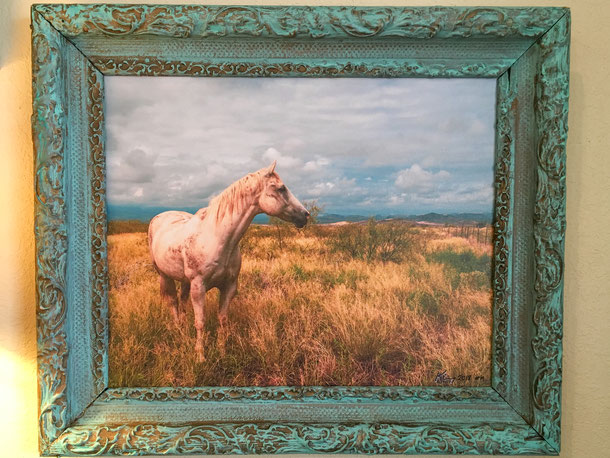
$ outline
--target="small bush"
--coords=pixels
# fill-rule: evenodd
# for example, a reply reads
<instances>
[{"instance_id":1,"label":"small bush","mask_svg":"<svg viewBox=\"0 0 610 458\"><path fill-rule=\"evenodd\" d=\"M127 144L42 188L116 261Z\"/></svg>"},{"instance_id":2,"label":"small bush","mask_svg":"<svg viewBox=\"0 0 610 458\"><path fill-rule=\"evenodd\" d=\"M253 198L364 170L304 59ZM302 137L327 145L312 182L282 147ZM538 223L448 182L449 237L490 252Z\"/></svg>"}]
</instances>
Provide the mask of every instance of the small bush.
<instances>
[{"instance_id":1,"label":"small bush","mask_svg":"<svg viewBox=\"0 0 610 458\"><path fill-rule=\"evenodd\" d=\"M446 275L450 282L452 289L456 289L462 287L473 289L482 289L490 286L491 262L490 256L486 254L478 256L472 251L457 252L452 249L445 250L429 253L427 257L428 262L434 262L442 264L444 267Z\"/></svg>"},{"instance_id":2,"label":"small bush","mask_svg":"<svg viewBox=\"0 0 610 458\"><path fill-rule=\"evenodd\" d=\"M477 271L482 272L490 272L491 266L491 260L489 255L485 254L478 256L472 251L457 252L451 249L447 249L441 251L430 253L427 257L428 261L440 263L453 268L459 273L465 273Z\"/></svg>"},{"instance_id":3,"label":"small bush","mask_svg":"<svg viewBox=\"0 0 610 458\"><path fill-rule=\"evenodd\" d=\"M368 279L368 277L366 274L360 273L355 270L346 270L348 271L343 271L338 275L337 279L337 283L344 284L348 287L352 289L356 289L358 281L364 281Z\"/></svg>"},{"instance_id":4,"label":"small bush","mask_svg":"<svg viewBox=\"0 0 610 458\"><path fill-rule=\"evenodd\" d=\"M306 272L304 270L301 266L297 264L293 264L291 267L291 276L295 281L299 282L303 282L307 281L310 275Z\"/></svg>"},{"instance_id":5,"label":"small bush","mask_svg":"<svg viewBox=\"0 0 610 458\"><path fill-rule=\"evenodd\" d=\"M410 294L408 300L407 298L407 303L410 309L414 310L419 308L422 312L429 316L435 317L439 315L440 311L440 305L436 297L432 294L427 291L416 290Z\"/></svg>"},{"instance_id":6,"label":"small bush","mask_svg":"<svg viewBox=\"0 0 610 458\"><path fill-rule=\"evenodd\" d=\"M438 302L434 296L426 292L421 294L419 301L419 305L422 311L426 314L430 316L434 316L435 317L439 315L440 311L440 306Z\"/></svg>"},{"instance_id":7,"label":"small bush","mask_svg":"<svg viewBox=\"0 0 610 458\"><path fill-rule=\"evenodd\" d=\"M403 223L379 223L371 218L366 225L351 224L336 232L329 240L331 252L341 253L351 258L371 262L377 261L398 263L402 261L405 255L412 245L413 237L409 230L409 226Z\"/></svg>"},{"instance_id":8,"label":"small bush","mask_svg":"<svg viewBox=\"0 0 610 458\"><path fill-rule=\"evenodd\" d=\"M355 290L358 280L366 280L368 277L364 274L359 273L354 270L350 270L337 272L333 270L313 269L315 270L305 270L300 264L293 264L285 275L287 275L296 282L304 282L314 281L319 282L324 289L330 289L338 285L344 285Z\"/></svg>"},{"instance_id":9,"label":"small bush","mask_svg":"<svg viewBox=\"0 0 610 458\"><path fill-rule=\"evenodd\" d=\"M463 328L468 328L470 327L470 323L468 317L468 313L465 311L461 311L456 320L457 325Z\"/></svg>"}]
</instances>

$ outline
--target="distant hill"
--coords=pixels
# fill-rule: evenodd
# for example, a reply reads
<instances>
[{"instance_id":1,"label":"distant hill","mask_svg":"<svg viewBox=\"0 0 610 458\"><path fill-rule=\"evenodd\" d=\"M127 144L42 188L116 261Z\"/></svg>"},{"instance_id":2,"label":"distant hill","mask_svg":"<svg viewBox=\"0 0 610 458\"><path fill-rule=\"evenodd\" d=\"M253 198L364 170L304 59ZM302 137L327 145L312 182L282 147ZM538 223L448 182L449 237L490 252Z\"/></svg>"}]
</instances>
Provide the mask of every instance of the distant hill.
<instances>
[{"instance_id":1,"label":"distant hill","mask_svg":"<svg viewBox=\"0 0 610 458\"><path fill-rule=\"evenodd\" d=\"M348 215L334 214L331 213L327 214L320 214L317 219L318 219L318 223L322 223L323 224L327 223L331 223L343 221L354 222L362 221L366 220L370 218L370 216L356 215ZM380 218L376 217L376 219L382 219Z\"/></svg>"},{"instance_id":2,"label":"distant hill","mask_svg":"<svg viewBox=\"0 0 610 458\"><path fill-rule=\"evenodd\" d=\"M374 218L380 221L390 219L406 220L415 222L420 221L439 224L490 224L492 221L492 215L483 213L461 213L443 214L432 212L420 215L375 215ZM159 213L170 210L175 210L186 211L190 213L194 213L199 209L196 207L174 208L146 206L139 207L133 206L125 206L109 205L108 210L108 219L112 221L121 220L134 220L146 222ZM367 221L371 216L352 214L345 215L333 213L323 213L318 216L318 222L324 224L339 222L343 221L352 222ZM261 214L254 217L254 223L261 224L268 224L268 215Z\"/></svg>"},{"instance_id":3,"label":"distant hill","mask_svg":"<svg viewBox=\"0 0 610 458\"><path fill-rule=\"evenodd\" d=\"M469 224L476 223L491 224L492 220L492 214L476 213L462 213L450 214L428 213L423 215L411 215L406 219L417 221L422 221L441 224Z\"/></svg>"},{"instance_id":4,"label":"distant hill","mask_svg":"<svg viewBox=\"0 0 610 458\"><path fill-rule=\"evenodd\" d=\"M492 214L476 213L460 213L450 214L428 213L421 215L390 215L384 216L375 214L374 218L379 221L391 219L396 220L403 220L416 222L420 221L439 224L492 224ZM353 222L364 221L370 218L370 216L356 215L326 214L321 214L318 218L318 223L333 223L343 221Z\"/></svg>"}]
</instances>

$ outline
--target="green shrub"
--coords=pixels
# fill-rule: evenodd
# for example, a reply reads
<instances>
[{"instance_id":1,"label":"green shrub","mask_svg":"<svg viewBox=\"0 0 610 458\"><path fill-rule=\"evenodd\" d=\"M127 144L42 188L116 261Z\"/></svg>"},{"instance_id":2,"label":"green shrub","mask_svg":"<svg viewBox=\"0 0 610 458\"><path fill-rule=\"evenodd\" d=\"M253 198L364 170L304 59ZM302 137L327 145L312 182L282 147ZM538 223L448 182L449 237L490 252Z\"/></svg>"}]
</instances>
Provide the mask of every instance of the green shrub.
<instances>
[{"instance_id":1,"label":"green shrub","mask_svg":"<svg viewBox=\"0 0 610 458\"><path fill-rule=\"evenodd\" d=\"M428 292L424 291L417 290L410 294L409 303L409 308L413 309L417 308L421 309L423 313L429 316L437 317L441 310L440 305L436 297Z\"/></svg>"},{"instance_id":2,"label":"green shrub","mask_svg":"<svg viewBox=\"0 0 610 458\"><path fill-rule=\"evenodd\" d=\"M465 273L477 271L482 272L489 272L491 268L491 260L489 255L485 254L478 256L473 252L471 251L456 252L450 249L440 251L431 253L427 256L428 261L440 263L453 268L459 273Z\"/></svg>"},{"instance_id":3,"label":"green shrub","mask_svg":"<svg viewBox=\"0 0 610 458\"><path fill-rule=\"evenodd\" d=\"M409 226L404 223L386 222L380 223L371 218L366 225L352 224L345 226L335 232L328 240L331 252L340 253L353 259L363 260L367 262L378 261L400 263L412 245L413 236L409 231Z\"/></svg>"},{"instance_id":4,"label":"green shrub","mask_svg":"<svg viewBox=\"0 0 610 458\"><path fill-rule=\"evenodd\" d=\"M463 328L470 328L469 315L468 311L462 310L458 316L456 321L457 325Z\"/></svg>"},{"instance_id":5,"label":"green shrub","mask_svg":"<svg viewBox=\"0 0 610 458\"><path fill-rule=\"evenodd\" d=\"M306 270L298 264L292 264L289 270L286 274L295 281L299 282L318 281L324 289L329 289L342 284L354 290L358 281L367 279L366 274L361 274L356 271L351 269L346 271L342 271L338 272L330 270L315 269L313 270Z\"/></svg>"},{"instance_id":6,"label":"green shrub","mask_svg":"<svg viewBox=\"0 0 610 458\"><path fill-rule=\"evenodd\" d=\"M441 251L430 253L426 256L428 262L434 262L442 264L444 267L446 275L451 283L452 289L456 289L461 286L476 289L483 289L490 286L491 259L489 255L485 254L478 256L472 251L455 252L451 249L447 249Z\"/></svg>"},{"instance_id":7,"label":"green shrub","mask_svg":"<svg viewBox=\"0 0 610 458\"><path fill-rule=\"evenodd\" d=\"M309 278L310 277L309 273L304 270L301 266L297 264L293 264L291 267L290 271L290 275L295 281L302 282L306 282Z\"/></svg>"},{"instance_id":8,"label":"green shrub","mask_svg":"<svg viewBox=\"0 0 610 458\"><path fill-rule=\"evenodd\" d=\"M474 272L459 273L459 287L464 288L476 290L485 290L491 288L491 281L490 277L487 273L479 271L472 271Z\"/></svg>"}]
</instances>

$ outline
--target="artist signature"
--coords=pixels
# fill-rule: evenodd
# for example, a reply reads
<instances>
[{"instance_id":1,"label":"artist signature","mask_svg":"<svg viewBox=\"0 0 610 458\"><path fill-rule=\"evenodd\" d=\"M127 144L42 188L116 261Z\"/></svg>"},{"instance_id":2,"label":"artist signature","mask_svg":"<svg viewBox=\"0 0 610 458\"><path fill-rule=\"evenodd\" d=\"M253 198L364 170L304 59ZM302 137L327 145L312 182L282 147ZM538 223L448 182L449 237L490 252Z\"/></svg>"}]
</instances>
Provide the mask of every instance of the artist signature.
<instances>
[{"instance_id":1,"label":"artist signature","mask_svg":"<svg viewBox=\"0 0 610 458\"><path fill-rule=\"evenodd\" d=\"M485 380L484 376L478 375L475 376L470 374L461 374L454 377L449 376L446 370L438 372L433 382L440 385L452 385L457 382L458 383L468 382L475 381L481 381Z\"/></svg>"}]
</instances>

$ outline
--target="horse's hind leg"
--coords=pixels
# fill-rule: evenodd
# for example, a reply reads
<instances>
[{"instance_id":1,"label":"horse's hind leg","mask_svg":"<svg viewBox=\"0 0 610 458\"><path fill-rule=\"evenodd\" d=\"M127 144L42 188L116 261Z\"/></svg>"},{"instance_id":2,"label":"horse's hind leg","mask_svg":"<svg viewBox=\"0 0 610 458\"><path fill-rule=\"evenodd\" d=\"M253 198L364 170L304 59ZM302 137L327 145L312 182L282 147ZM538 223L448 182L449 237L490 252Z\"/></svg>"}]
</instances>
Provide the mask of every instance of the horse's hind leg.
<instances>
[{"instance_id":1,"label":"horse's hind leg","mask_svg":"<svg viewBox=\"0 0 610 458\"><path fill-rule=\"evenodd\" d=\"M219 351L224 355L225 344L227 337L228 306L235 295L237 291L237 276L236 278L231 279L224 285L220 288L220 293L218 314L219 324L217 334L217 346Z\"/></svg>"},{"instance_id":2,"label":"horse's hind leg","mask_svg":"<svg viewBox=\"0 0 610 458\"><path fill-rule=\"evenodd\" d=\"M180 317L184 318L186 314L186 306L189 298L190 292L190 283L188 280L181 282L180 295L180 300L179 313Z\"/></svg>"},{"instance_id":3,"label":"horse's hind leg","mask_svg":"<svg viewBox=\"0 0 610 458\"><path fill-rule=\"evenodd\" d=\"M224 332L227 321L228 309L230 303L237 291L239 273L241 268L241 256L238 247L234 252L229 265L229 272L223 285L219 287L220 293L218 315L221 331Z\"/></svg>"},{"instance_id":4,"label":"horse's hind leg","mask_svg":"<svg viewBox=\"0 0 610 458\"><path fill-rule=\"evenodd\" d=\"M178 323L179 322L178 311L178 301L175 283L172 279L166 276L167 275L160 274L160 287L161 297L163 302L171 306L171 311L175 322Z\"/></svg>"},{"instance_id":5,"label":"horse's hind leg","mask_svg":"<svg viewBox=\"0 0 610 458\"><path fill-rule=\"evenodd\" d=\"M229 280L220 290L219 307L218 314L219 322L220 326L224 328L227 322L228 318L228 308L231 301L235 295L237 291L237 277Z\"/></svg>"}]
</instances>

